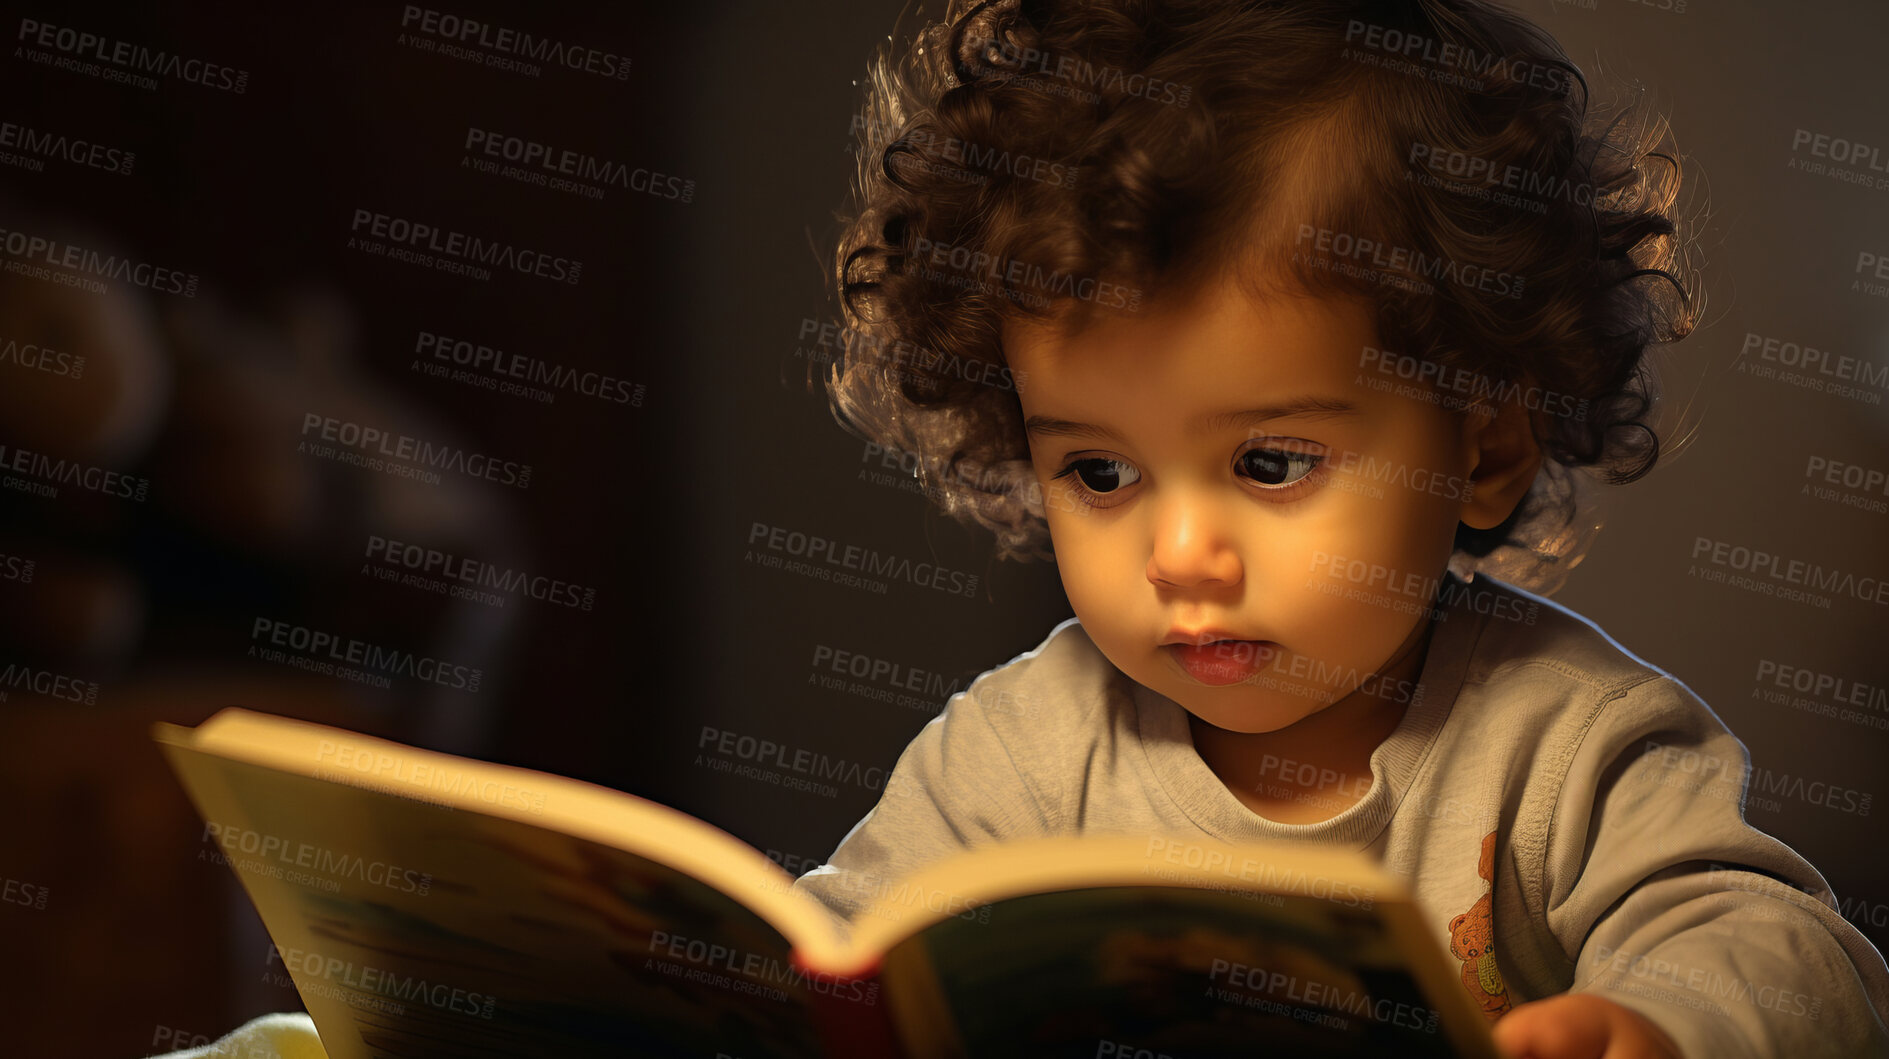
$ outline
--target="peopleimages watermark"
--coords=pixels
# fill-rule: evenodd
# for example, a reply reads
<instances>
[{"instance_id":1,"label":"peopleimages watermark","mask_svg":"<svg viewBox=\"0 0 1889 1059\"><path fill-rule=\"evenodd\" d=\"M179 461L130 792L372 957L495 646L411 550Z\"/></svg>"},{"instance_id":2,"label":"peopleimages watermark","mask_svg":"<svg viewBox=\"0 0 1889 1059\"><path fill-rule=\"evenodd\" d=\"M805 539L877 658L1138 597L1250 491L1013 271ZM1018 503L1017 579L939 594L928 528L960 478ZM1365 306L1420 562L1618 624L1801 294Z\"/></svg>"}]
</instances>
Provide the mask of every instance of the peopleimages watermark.
<instances>
[{"instance_id":1,"label":"peopleimages watermark","mask_svg":"<svg viewBox=\"0 0 1889 1059\"><path fill-rule=\"evenodd\" d=\"M1204 844L1173 835L1151 834L1144 849L1144 870L1164 864L1230 880L1273 893L1311 897L1349 908L1368 910L1374 907L1377 897L1374 889L1357 883L1310 872L1293 864L1263 859L1214 844Z\"/></svg>"},{"instance_id":2,"label":"peopleimages watermark","mask_svg":"<svg viewBox=\"0 0 1889 1059\"><path fill-rule=\"evenodd\" d=\"M1309 572L1325 574L1325 581L1310 580L1306 587L1364 602L1377 602L1376 593L1402 597L1410 603L1393 608L1446 621L1449 610L1458 607L1496 619L1515 621L1525 625L1536 625L1540 609L1539 603L1498 593L1475 591L1472 586L1454 578L1397 570L1376 562L1315 550ZM1346 590L1346 585L1355 586L1356 591Z\"/></svg>"},{"instance_id":3,"label":"peopleimages watermark","mask_svg":"<svg viewBox=\"0 0 1889 1059\"><path fill-rule=\"evenodd\" d=\"M62 486L75 487L85 491L142 503L148 495L148 480L109 469L68 460L0 443L0 487L47 498L56 498Z\"/></svg>"},{"instance_id":4,"label":"peopleimages watermark","mask_svg":"<svg viewBox=\"0 0 1889 1059\"><path fill-rule=\"evenodd\" d=\"M469 153L462 158L462 164L468 168L593 199L603 199L606 189L613 186L658 198L688 203L694 200L696 180L598 157L570 149L558 148L521 137L469 125L461 148Z\"/></svg>"},{"instance_id":5,"label":"peopleimages watermark","mask_svg":"<svg viewBox=\"0 0 1889 1059\"><path fill-rule=\"evenodd\" d=\"M433 795L475 799L485 804L542 814L546 803L546 793L511 782L496 780L456 762L434 764L405 755L387 753L379 749L325 739L319 741L315 758L321 778L350 778L364 789L378 790L449 807L450 803L427 797Z\"/></svg>"},{"instance_id":6,"label":"peopleimages watermark","mask_svg":"<svg viewBox=\"0 0 1889 1059\"><path fill-rule=\"evenodd\" d=\"M1758 660L1752 696L1772 705L1779 705L1870 727L1889 730L1889 689L1856 680L1766 658Z\"/></svg>"},{"instance_id":7,"label":"peopleimages watermark","mask_svg":"<svg viewBox=\"0 0 1889 1059\"><path fill-rule=\"evenodd\" d=\"M981 924L990 923L990 906L955 892L918 884L907 875L889 878L878 873L861 870L847 870L838 873L836 889L849 895L862 911L884 918L898 918L915 905L935 914ZM790 875L800 876L824 863L822 859L785 853L769 848L765 854ZM792 890L793 882L775 880L777 890Z\"/></svg>"},{"instance_id":8,"label":"peopleimages watermark","mask_svg":"<svg viewBox=\"0 0 1889 1059\"><path fill-rule=\"evenodd\" d=\"M199 283L198 275L125 256L107 253L49 237L16 230L0 229L0 249L6 256L3 268L9 273L80 288L92 293L104 293L106 288L99 280L112 280L159 293L195 298Z\"/></svg>"},{"instance_id":9,"label":"peopleimages watermark","mask_svg":"<svg viewBox=\"0 0 1889 1059\"><path fill-rule=\"evenodd\" d=\"M481 280L490 280L492 268L571 285L580 283L583 261L482 237L364 208L354 209L347 247L370 254Z\"/></svg>"},{"instance_id":10,"label":"peopleimages watermark","mask_svg":"<svg viewBox=\"0 0 1889 1059\"><path fill-rule=\"evenodd\" d=\"M1043 93L1072 97L1091 103L1100 101L1099 89L1180 108L1188 105L1193 93L1192 86L1137 73L1130 73L1118 67L1096 64L1081 56L1048 52L1031 46L1020 46L1003 38L966 34L963 45L989 56L993 50L1001 59L1001 66L1010 76L1009 82ZM1056 85L1044 79L1063 82L1066 87Z\"/></svg>"},{"instance_id":11,"label":"peopleimages watermark","mask_svg":"<svg viewBox=\"0 0 1889 1059\"><path fill-rule=\"evenodd\" d=\"M847 153L857 155L863 141L866 146L871 146L876 142L888 145L903 129L903 123L872 118L862 113L853 113L849 120L849 143L842 149Z\"/></svg>"},{"instance_id":12,"label":"peopleimages watermark","mask_svg":"<svg viewBox=\"0 0 1889 1059\"><path fill-rule=\"evenodd\" d=\"M14 554L0 553L0 581L17 581L23 584L32 583L38 560Z\"/></svg>"},{"instance_id":13,"label":"peopleimages watermark","mask_svg":"<svg viewBox=\"0 0 1889 1059\"><path fill-rule=\"evenodd\" d=\"M250 74L245 70L97 34L22 17L16 39L15 57L155 92L159 76L206 88L240 94L245 93Z\"/></svg>"},{"instance_id":14,"label":"peopleimages watermark","mask_svg":"<svg viewBox=\"0 0 1889 1059\"><path fill-rule=\"evenodd\" d=\"M1565 92L1573 83L1568 70L1558 64L1537 62L1521 57L1499 55L1397 28L1351 19L1347 24L1343 42L1348 46L1342 56L1353 61L1477 91L1488 90L1492 81L1523 84L1553 93Z\"/></svg>"},{"instance_id":15,"label":"peopleimages watermark","mask_svg":"<svg viewBox=\"0 0 1889 1059\"><path fill-rule=\"evenodd\" d=\"M1547 201L1557 200L1578 206L1590 206L1596 195L1591 183L1577 183L1559 174L1543 172L1437 145L1415 141L1408 152L1406 179L1466 196L1539 214L1547 213Z\"/></svg>"},{"instance_id":16,"label":"peopleimages watermark","mask_svg":"<svg viewBox=\"0 0 1889 1059\"><path fill-rule=\"evenodd\" d=\"M416 5L403 6L397 43L534 77L540 76L542 65L553 65L614 80L627 80L632 63L628 57L598 48L582 46Z\"/></svg>"},{"instance_id":17,"label":"peopleimages watermark","mask_svg":"<svg viewBox=\"0 0 1889 1059\"><path fill-rule=\"evenodd\" d=\"M36 910L44 910L47 906L49 895L49 887L26 882L8 877L0 878L0 904L15 905Z\"/></svg>"},{"instance_id":18,"label":"peopleimages watermark","mask_svg":"<svg viewBox=\"0 0 1889 1059\"><path fill-rule=\"evenodd\" d=\"M420 545L369 534L366 539L364 557L371 562L366 569L378 578L456 598L503 607L505 600L487 589L585 612L593 610L597 588L471 558Z\"/></svg>"},{"instance_id":19,"label":"peopleimages watermark","mask_svg":"<svg viewBox=\"0 0 1889 1059\"><path fill-rule=\"evenodd\" d=\"M840 357L836 350L859 355L867 353L887 359L884 368L890 380L900 384L911 380L935 385L940 376L1005 390L1021 391L1026 373L1013 371L1008 365L998 362L978 360L928 348L907 340L875 335L838 322L801 318L797 338L801 342L812 340L813 350L797 345L795 356L821 363L835 363Z\"/></svg>"},{"instance_id":20,"label":"peopleimages watermark","mask_svg":"<svg viewBox=\"0 0 1889 1059\"><path fill-rule=\"evenodd\" d=\"M1370 992L1303 977L1284 969L1262 967L1216 957L1209 966L1209 982L1226 982L1227 988L1209 987L1215 999L1236 1003L1318 1026L1340 1030L1349 1029L1349 1022L1343 1016L1359 1017L1403 1029L1434 1033L1440 1021L1437 1012L1388 997L1372 997Z\"/></svg>"},{"instance_id":21,"label":"peopleimages watermark","mask_svg":"<svg viewBox=\"0 0 1889 1059\"><path fill-rule=\"evenodd\" d=\"M82 380L86 363L86 356L51 349L36 343L7 337L0 346L0 365L11 365L21 370L40 373L73 381Z\"/></svg>"},{"instance_id":22,"label":"peopleimages watermark","mask_svg":"<svg viewBox=\"0 0 1889 1059\"><path fill-rule=\"evenodd\" d=\"M1870 604L1889 605L1889 581L1879 577L1861 576L1810 562L1703 536L1695 536L1688 575L1785 599L1807 602L1828 609L1830 597L1811 594L1810 589L1847 596ZM1754 575L1762 580L1755 580L1745 574Z\"/></svg>"},{"instance_id":23,"label":"peopleimages watermark","mask_svg":"<svg viewBox=\"0 0 1889 1059\"><path fill-rule=\"evenodd\" d=\"M749 531L747 560L767 566L786 568L781 555L804 561L801 571L819 579L840 582L860 576L851 572L902 581L950 595L975 597L980 577L934 563L886 554L870 548L754 520ZM759 544L762 551L757 560L753 546Z\"/></svg>"},{"instance_id":24,"label":"peopleimages watermark","mask_svg":"<svg viewBox=\"0 0 1889 1059\"><path fill-rule=\"evenodd\" d=\"M72 165L127 176L132 173L136 157L134 151L64 134L40 130L11 121L0 121L0 162L33 172L43 172L46 159L66 162Z\"/></svg>"},{"instance_id":25,"label":"peopleimages watermark","mask_svg":"<svg viewBox=\"0 0 1889 1059\"><path fill-rule=\"evenodd\" d=\"M51 699L85 705L96 705L101 689L100 683L20 663L8 662L0 671L0 703L5 703L14 692L24 692Z\"/></svg>"},{"instance_id":26,"label":"peopleimages watermark","mask_svg":"<svg viewBox=\"0 0 1889 1059\"><path fill-rule=\"evenodd\" d=\"M545 404L554 403L561 392L566 392L611 403L641 407L647 391L646 385L602 372L577 369L532 356L420 329L417 333L413 352L424 359L415 359L411 368L423 374Z\"/></svg>"},{"instance_id":27,"label":"peopleimages watermark","mask_svg":"<svg viewBox=\"0 0 1889 1059\"><path fill-rule=\"evenodd\" d=\"M846 894L861 907L863 912L884 919L901 918L909 909L920 907L936 915L983 925L991 923L991 907L960 893L914 882L908 875L890 877L880 873L861 870L848 870L840 873L837 884L830 890Z\"/></svg>"},{"instance_id":28,"label":"peopleimages watermark","mask_svg":"<svg viewBox=\"0 0 1889 1059\"><path fill-rule=\"evenodd\" d=\"M879 993L878 981L807 970L793 962L667 931L652 930L644 968L737 992L756 994L779 1001L794 999L781 985L868 1006L876 1004ZM654 956L683 960L696 966L695 972L679 974Z\"/></svg>"},{"instance_id":29,"label":"peopleimages watermark","mask_svg":"<svg viewBox=\"0 0 1889 1059\"><path fill-rule=\"evenodd\" d=\"M1139 1047L1132 1043L1098 1038L1097 1048L1092 1059L1177 1059L1167 1052L1158 1052L1151 1048Z\"/></svg>"},{"instance_id":30,"label":"peopleimages watermark","mask_svg":"<svg viewBox=\"0 0 1889 1059\"><path fill-rule=\"evenodd\" d=\"M823 752L794 747L768 739L703 725L698 738L698 752L694 765L742 776L789 789L804 790L831 798L838 795L838 782L877 792L887 783L888 771L881 767L829 756Z\"/></svg>"},{"instance_id":31,"label":"peopleimages watermark","mask_svg":"<svg viewBox=\"0 0 1889 1059\"><path fill-rule=\"evenodd\" d=\"M1452 500L1467 501L1474 496L1475 482L1458 475L1438 472L1434 469L1346 449L1325 448L1323 452L1299 452L1295 450L1280 450L1283 455L1322 456L1319 465L1336 475L1329 483L1331 487L1366 495L1373 499L1383 499L1386 494L1380 486L1389 485ZM1246 450L1246 455L1273 450L1255 448ZM1271 435L1255 432L1251 438L1263 438Z\"/></svg>"},{"instance_id":32,"label":"peopleimages watermark","mask_svg":"<svg viewBox=\"0 0 1889 1059\"><path fill-rule=\"evenodd\" d=\"M285 969L299 974L298 987L312 979L319 983L331 983L369 998L421 1003L442 1011L488 1019L494 1016L495 998L416 975L403 974L300 948L279 949L271 944L267 961L271 967L279 961Z\"/></svg>"},{"instance_id":33,"label":"peopleimages watermark","mask_svg":"<svg viewBox=\"0 0 1889 1059\"><path fill-rule=\"evenodd\" d=\"M1607 982L1628 978L1677 989L1706 1001L1732 999L1751 1006L1817 1021L1824 1003L1822 997L1799 992L1785 985L1754 982L1750 979L1722 974L1716 969L1684 965L1668 959L1595 943L1588 961L1597 973L1605 973ZM1655 998L1665 999L1655 992Z\"/></svg>"},{"instance_id":34,"label":"peopleimages watermark","mask_svg":"<svg viewBox=\"0 0 1889 1059\"><path fill-rule=\"evenodd\" d=\"M1881 405L1882 391L1889 390L1889 366L1754 332L1746 332L1732 370L1761 379L1772 379L1802 388L1857 400L1872 405ZM1756 352L1755 360L1747 357Z\"/></svg>"},{"instance_id":35,"label":"peopleimages watermark","mask_svg":"<svg viewBox=\"0 0 1889 1059\"><path fill-rule=\"evenodd\" d=\"M816 644L812 651L811 668L817 673L824 670L838 676L849 676L878 683L889 688L915 692L942 700L962 690L967 683L962 677L949 678L943 673L910 666L898 662L824 644Z\"/></svg>"},{"instance_id":36,"label":"peopleimages watermark","mask_svg":"<svg viewBox=\"0 0 1889 1059\"><path fill-rule=\"evenodd\" d=\"M1461 366L1454 367L1406 353L1388 351L1367 345L1361 348L1357 381L1370 388L1457 409L1484 402L1499 405L1518 400L1525 409L1578 422L1586 420L1590 401L1571 394L1494 378Z\"/></svg>"},{"instance_id":37,"label":"peopleimages watermark","mask_svg":"<svg viewBox=\"0 0 1889 1059\"><path fill-rule=\"evenodd\" d=\"M1879 146L1798 127L1793 133L1791 147L1793 157L1787 163L1787 167L1812 175L1868 188L1882 190L1889 189L1889 161ZM1808 153L1809 159L1798 157Z\"/></svg>"},{"instance_id":38,"label":"peopleimages watermark","mask_svg":"<svg viewBox=\"0 0 1889 1059\"><path fill-rule=\"evenodd\" d=\"M1869 901L1853 894L1839 899L1839 913L1847 920L1859 927L1871 926L1881 929L1889 929L1889 903L1878 901Z\"/></svg>"},{"instance_id":39,"label":"peopleimages watermark","mask_svg":"<svg viewBox=\"0 0 1889 1059\"><path fill-rule=\"evenodd\" d=\"M383 688L390 687L390 677L406 677L452 689L477 693L483 677L482 668L448 662L405 650L386 648L339 634L258 615L253 621L249 657Z\"/></svg>"},{"instance_id":40,"label":"peopleimages watermark","mask_svg":"<svg viewBox=\"0 0 1889 1059\"><path fill-rule=\"evenodd\" d=\"M1811 453L1807 458L1805 472L1806 482L1799 492L1804 495L1875 513L1889 513L1889 501L1872 494L1889 497L1889 475L1882 470Z\"/></svg>"},{"instance_id":41,"label":"peopleimages watermark","mask_svg":"<svg viewBox=\"0 0 1889 1059\"><path fill-rule=\"evenodd\" d=\"M1744 779L1745 806L1776 812L1783 809L1777 795L1813 806L1858 816L1869 817L1873 803L1873 793L1844 787L1824 780L1813 780L1752 765L1746 773L1744 761L1721 757L1697 748L1647 739L1642 744L1642 765L1634 779L1694 793L1738 802L1741 786L1739 780Z\"/></svg>"},{"instance_id":42,"label":"peopleimages watermark","mask_svg":"<svg viewBox=\"0 0 1889 1059\"><path fill-rule=\"evenodd\" d=\"M1705 875L1713 892L1703 900L1719 907L1736 909L1740 916L1775 922L1783 922L1798 918L1797 911L1809 911L1814 915L1813 906L1823 904L1814 897L1772 877L1758 873L1747 865L1732 865L1711 861ZM1745 894L1758 894L1777 899L1754 902ZM1668 853L1663 833L1657 840L1659 853ZM1787 904L1795 906L1796 911L1782 906Z\"/></svg>"},{"instance_id":43,"label":"peopleimages watermark","mask_svg":"<svg viewBox=\"0 0 1889 1059\"><path fill-rule=\"evenodd\" d=\"M1629 6L1652 8L1658 10L1678 14L1682 14L1686 12L1689 0L1625 0Z\"/></svg>"},{"instance_id":44,"label":"peopleimages watermark","mask_svg":"<svg viewBox=\"0 0 1889 1059\"><path fill-rule=\"evenodd\" d=\"M1077 164L1048 159L955 137L935 134L929 127L919 127L906 132L892 147L906 146L911 149L888 154L888 160L897 159L896 165L912 165L920 170L964 183L982 185L989 183L989 174L998 174L1063 188L1075 188L1081 171Z\"/></svg>"},{"instance_id":45,"label":"peopleimages watermark","mask_svg":"<svg viewBox=\"0 0 1889 1059\"><path fill-rule=\"evenodd\" d=\"M1889 252L1882 253L1866 250L1858 250L1854 273L1860 277L1865 276L1870 278L1853 280L1850 290L1861 292L1873 297L1889 297L1889 283L1879 281L1889 281Z\"/></svg>"},{"instance_id":46,"label":"peopleimages watermark","mask_svg":"<svg viewBox=\"0 0 1889 1059\"><path fill-rule=\"evenodd\" d=\"M954 461L942 453L920 453L874 442L866 442L861 457L862 466L855 479L877 486L893 488L922 495L942 506L952 488L963 488L982 493L1020 492L1026 505L1059 511L1074 515L1087 515L1094 510L1065 489L1044 490L1040 480L1030 472L1015 473L1002 465L981 465L974 471L961 461ZM921 467L931 473L929 478L920 478Z\"/></svg>"},{"instance_id":47,"label":"peopleimages watermark","mask_svg":"<svg viewBox=\"0 0 1889 1059\"><path fill-rule=\"evenodd\" d=\"M1277 797L1289 792L1295 795L1329 791L1347 804L1362 798L1373 785L1373 776L1368 772L1360 775L1290 758L1283 758L1271 753L1264 753L1257 775L1262 777L1262 786Z\"/></svg>"},{"instance_id":48,"label":"peopleimages watermark","mask_svg":"<svg viewBox=\"0 0 1889 1059\"><path fill-rule=\"evenodd\" d=\"M988 252L921 237L915 240L912 254L927 280L951 287L966 288L1035 306L1047 306L1054 298L1071 298L1107 308L1135 311L1140 306L1144 291L1094 277L1050 269L1020 259L999 257Z\"/></svg>"},{"instance_id":49,"label":"peopleimages watermark","mask_svg":"<svg viewBox=\"0 0 1889 1059\"><path fill-rule=\"evenodd\" d=\"M437 485L442 481L437 471L445 470L522 489L530 487L533 466L453 446L429 442L379 428L310 411L304 415L297 452Z\"/></svg>"},{"instance_id":50,"label":"peopleimages watermark","mask_svg":"<svg viewBox=\"0 0 1889 1059\"><path fill-rule=\"evenodd\" d=\"M1425 689L1421 682L1387 676L1353 666L1336 665L1319 658L1293 652L1287 661L1285 653L1273 652L1264 669L1239 682L1241 686L1261 688L1303 698L1313 698L1329 704L1338 696L1351 694L1414 706L1420 702ZM1214 661L1247 664L1255 660L1258 653L1256 645L1244 643L1210 644ZM1439 620L1448 617L1439 613Z\"/></svg>"},{"instance_id":51,"label":"peopleimages watermark","mask_svg":"<svg viewBox=\"0 0 1889 1059\"><path fill-rule=\"evenodd\" d=\"M947 679L944 674L824 644L816 644L807 682L827 691L844 693L874 702L935 714L940 712L976 678L970 675ZM1038 697L1008 687L993 691L986 689L976 696L974 702L959 709L976 708L986 715L1009 715L1030 719L1038 718L1048 706Z\"/></svg>"},{"instance_id":52,"label":"peopleimages watermark","mask_svg":"<svg viewBox=\"0 0 1889 1059\"><path fill-rule=\"evenodd\" d=\"M1524 276L1425 253L1419 250L1382 243L1372 238L1302 223L1298 225L1292 262L1423 294L1434 293L1433 280L1444 279L1459 286L1514 299L1522 297L1526 283Z\"/></svg>"},{"instance_id":53,"label":"peopleimages watermark","mask_svg":"<svg viewBox=\"0 0 1889 1059\"><path fill-rule=\"evenodd\" d=\"M216 1037L158 1023L154 1028L150 1047L165 1053L202 1047L220 1040ZM212 1054L218 1059L280 1059L280 1050L270 1041L257 1039L241 1043L222 1042Z\"/></svg>"},{"instance_id":54,"label":"peopleimages watermark","mask_svg":"<svg viewBox=\"0 0 1889 1059\"><path fill-rule=\"evenodd\" d=\"M212 848L200 851L197 858L329 893L340 892L340 880L346 879L421 897L428 896L433 880L432 874L307 843L295 841L234 825L206 821L201 840Z\"/></svg>"}]
</instances>

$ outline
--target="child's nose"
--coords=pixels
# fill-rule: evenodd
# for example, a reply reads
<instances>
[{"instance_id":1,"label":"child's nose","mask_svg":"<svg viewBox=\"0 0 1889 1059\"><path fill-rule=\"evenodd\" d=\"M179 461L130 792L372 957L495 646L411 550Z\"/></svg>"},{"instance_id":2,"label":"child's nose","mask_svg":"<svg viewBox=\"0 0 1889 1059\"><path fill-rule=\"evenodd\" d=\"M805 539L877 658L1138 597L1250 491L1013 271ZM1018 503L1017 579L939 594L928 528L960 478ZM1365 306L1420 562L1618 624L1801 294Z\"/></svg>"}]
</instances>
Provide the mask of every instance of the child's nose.
<instances>
[{"instance_id":1,"label":"child's nose","mask_svg":"<svg viewBox=\"0 0 1889 1059\"><path fill-rule=\"evenodd\" d=\"M1147 580L1158 586L1184 588L1207 584L1232 585L1244 576L1232 514L1202 490L1177 490L1157 501L1153 541L1146 569Z\"/></svg>"}]
</instances>

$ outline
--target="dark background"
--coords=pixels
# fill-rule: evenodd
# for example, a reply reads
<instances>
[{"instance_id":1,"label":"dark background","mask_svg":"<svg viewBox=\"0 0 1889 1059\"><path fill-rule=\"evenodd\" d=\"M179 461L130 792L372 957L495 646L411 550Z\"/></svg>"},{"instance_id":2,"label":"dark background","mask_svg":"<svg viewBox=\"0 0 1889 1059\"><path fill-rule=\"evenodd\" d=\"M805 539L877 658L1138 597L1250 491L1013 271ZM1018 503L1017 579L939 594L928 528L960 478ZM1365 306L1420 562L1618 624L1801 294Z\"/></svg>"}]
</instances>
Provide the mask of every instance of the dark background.
<instances>
[{"instance_id":1,"label":"dark background","mask_svg":"<svg viewBox=\"0 0 1889 1059\"><path fill-rule=\"evenodd\" d=\"M403 44L400 5L273 12L228 3L161 12L86 5L0 5L11 36L34 19L247 70L242 94L161 77L152 91L36 62L17 38L0 59L0 120L136 153L129 175L47 158L41 171L0 163L0 225L198 274L194 298L107 281L103 295L0 272L0 338L86 356L78 380L0 363L0 443L148 479L143 502L63 486L54 498L0 487L0 626L0 673L54 674L97 687L91 703L0 687L0 874L16 897L0 902L0 1001L17 1054L134 1056L222 1034L253 1014L299 1007L294 991L258 981L268 943L230 870L205 860L201 824L146 735L154 719L193 724L234 703L611 785L698 815L799 869L821 860L878 796L868 783L841 783L832 798L714 772L695 763L705 725L885 769L944 697L913 707L818 683L817 650L846 650L930 673L952 688L1034 646L1068 610L1052 565L994 564L989 542L948 520L836 425L808 379L806 324L835 318L824 275L852 170L850 119L868 54L893 31L897 3L749 3L584 8L464 3L435 10L629 57L624 80L547 65L534 77ZM1757 667L1766 660L1885 688L1883 606L1839 594L1826 609L1704 581L1693 569L1694 540L1715 538L1867 577L1889 576L1889 515L1805 494L1810 456L1889 471L1888 387L1861 384L1874 402L1757 379L1737 369L1747 333L1889 363L1889 298L1852 288L1858 252L1889 253L1889 191L1802 172L1801 128L1889 149L1878 70L1889 18L1877 4L1596 3L1524 5L1594 78L1640 86L1677 129L1710 294L1704 326L1663 360L1677 458L1605 502L1606 530L1557 598L1696 690L1746 742L1759 769L1872 796L1884 788L1885 729L1766 702ZM1889 939L1889 880L1879 808L1859 812L1785 795L1747 815L1822 868L1850 916L1879 946ZM576 286L497 270L487 283L375 257L346 246L361 207L583 261ZM451 474L424 485L297 452L309 413L378 426L533 466L527 489ZM482 668L476 694L396 676L384 691L250 657L257 618L288 622ZM462 167L468 127L493 130L694 181L689 202L613 187L598 201ZM590 611L511 594L495 607L381 581L363 568L368 537L397 538L594 589ZM560 392L550 405L427 376L414 368L419 331L450 335L641 386L637 405ZM974 599L894 581L883 595L761 567L747 556L757 522L979 576Z\"/></svg>"}]
</instances>

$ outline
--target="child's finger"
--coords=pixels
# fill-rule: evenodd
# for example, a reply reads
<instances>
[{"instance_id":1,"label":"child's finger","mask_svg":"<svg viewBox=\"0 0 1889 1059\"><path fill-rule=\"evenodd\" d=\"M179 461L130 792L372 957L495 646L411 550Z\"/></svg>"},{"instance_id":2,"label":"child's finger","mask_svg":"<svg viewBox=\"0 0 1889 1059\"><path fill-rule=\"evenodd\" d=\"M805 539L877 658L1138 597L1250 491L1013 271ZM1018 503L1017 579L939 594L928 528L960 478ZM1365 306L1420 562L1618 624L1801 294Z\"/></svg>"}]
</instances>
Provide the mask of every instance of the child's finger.
<instances>
[{"instance_id":1,"label":"child's finger","mask_svg":"<svg viewBox=\"0 0 1889 1059\"><path fill-rule=\"evenodd\" d=\"M1609 1022L1604 1012L1588 1001L1599 999L1573 994L1565 994L1518 1005L1493 1025L1493 1035L1499 1049L1510 1059L1601 1059L1606 1053L1609 1037Z\"/></svg>"}]
</instances>

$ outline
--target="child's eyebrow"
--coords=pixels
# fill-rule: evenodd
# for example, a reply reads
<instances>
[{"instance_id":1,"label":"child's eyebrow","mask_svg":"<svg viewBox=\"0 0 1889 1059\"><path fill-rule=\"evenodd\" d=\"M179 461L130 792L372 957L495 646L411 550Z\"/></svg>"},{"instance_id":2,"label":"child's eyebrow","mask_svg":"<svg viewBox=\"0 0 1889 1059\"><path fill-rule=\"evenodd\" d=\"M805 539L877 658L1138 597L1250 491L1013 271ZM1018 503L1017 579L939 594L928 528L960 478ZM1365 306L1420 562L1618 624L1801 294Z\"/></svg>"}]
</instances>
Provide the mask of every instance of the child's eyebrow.
<instances>
[{"instance_id":1,"label":"child's eyebrow","mask_svg":"<svg viewBox=\"0 0 1889 1059\"><path fill-rule=\"evenodd\" d=\"M1210 414L1197 417L1190 425L1190 434L1196 435L1238 427L1249 428L1263 422L1280 418L1327 419L1359 414L1359 408L1349 401L1325 396L1306 396L1256 408ZM1047 415L1031 415L1025 421L1026 434L1041 436L1096 437L1122 442L1122 435L1107 426L1082 423Z\"/></svg>"}]
</instances>

